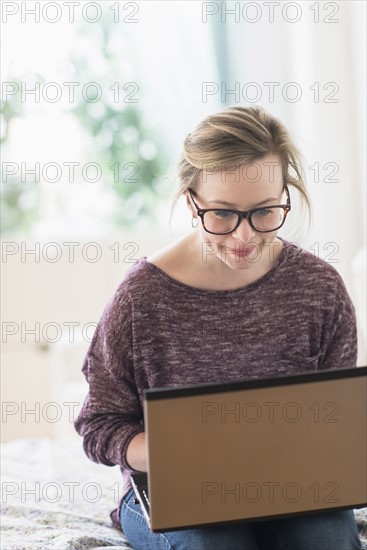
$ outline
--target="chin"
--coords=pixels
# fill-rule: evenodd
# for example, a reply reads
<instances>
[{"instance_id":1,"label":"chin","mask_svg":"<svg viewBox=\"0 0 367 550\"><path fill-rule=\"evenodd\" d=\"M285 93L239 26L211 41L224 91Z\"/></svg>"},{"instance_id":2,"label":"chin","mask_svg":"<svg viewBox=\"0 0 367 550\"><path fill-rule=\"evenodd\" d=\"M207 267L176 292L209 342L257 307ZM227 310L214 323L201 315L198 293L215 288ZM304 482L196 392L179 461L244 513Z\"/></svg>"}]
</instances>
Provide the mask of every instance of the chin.
<instances>
[{"instance_id":1,"label":"chin","mask_svg":"<svg viewBox=\"0 0 367 550\"><path fill-rule=\"evenodd\" d=\"M248 256L243 257L234 255L229 253L225 251L225 247L223 247L220 252L216 255L220 260L232 270L248 269L258 263L259 259L259 253L251 254Z\"/></svg>"},{"instance_id":2,"label":"chin","mask_svg":"<svg viewBox=\"0 0 367 550\"><path fill-rule=\"evenodd\" d=\"M229 258L229 255L225 261L225 263L233 270L237 270L250 269L252 268L258 263L259 259L255 260L252 260L248 257L243 258L234 256Z\"/></svg>"}]
</instances>

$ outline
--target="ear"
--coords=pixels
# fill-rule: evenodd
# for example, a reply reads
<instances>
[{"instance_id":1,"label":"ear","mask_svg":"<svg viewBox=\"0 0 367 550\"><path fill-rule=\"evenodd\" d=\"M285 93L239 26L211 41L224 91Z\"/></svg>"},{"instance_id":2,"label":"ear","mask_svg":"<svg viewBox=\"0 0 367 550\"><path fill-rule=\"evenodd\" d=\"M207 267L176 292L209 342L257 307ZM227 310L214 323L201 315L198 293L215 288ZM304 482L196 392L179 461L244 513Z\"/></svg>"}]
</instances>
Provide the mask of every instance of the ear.
<instances>
[{"instance_id":1,"label":"ear","mask_svg":"<svg viewBox=\"0 0 367 550\"><path fill-rule=\"evenodd\" d=\"M193 217L196 217L196 213L195 210L194 210L190 200L188 191L185 192L186 203L190 212Z\"/></svg>"}]
</instances>

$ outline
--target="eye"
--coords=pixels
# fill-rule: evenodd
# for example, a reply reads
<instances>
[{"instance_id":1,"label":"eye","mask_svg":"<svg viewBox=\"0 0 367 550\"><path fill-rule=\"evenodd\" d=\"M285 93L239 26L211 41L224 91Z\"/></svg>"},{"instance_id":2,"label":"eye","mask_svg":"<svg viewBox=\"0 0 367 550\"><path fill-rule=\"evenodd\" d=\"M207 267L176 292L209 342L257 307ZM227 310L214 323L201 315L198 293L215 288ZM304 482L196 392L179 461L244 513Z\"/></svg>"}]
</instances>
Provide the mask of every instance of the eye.
<instances>
[{"instance_id":1,"label":"eye","mask_svg":"<svg viewBox=\"0 0 367 550\"><path fill-rule=\"evenodd\" d=\"M265 217L269 215L273 214L273 210L268 208L263 208L265 209L258 210L255 212L256 216Z\"/></svg>"},{"instance_id":2,"label":"eye","mask_svg":"<svg viewBox=\"0 0 367 550\"><path fill-rule=\"evenodd\" d=\"M233 211L227 210L216 210L212 212L214 215L220 218L225 218L231 216L233 216Z\"/></svg>"}]
</instances>

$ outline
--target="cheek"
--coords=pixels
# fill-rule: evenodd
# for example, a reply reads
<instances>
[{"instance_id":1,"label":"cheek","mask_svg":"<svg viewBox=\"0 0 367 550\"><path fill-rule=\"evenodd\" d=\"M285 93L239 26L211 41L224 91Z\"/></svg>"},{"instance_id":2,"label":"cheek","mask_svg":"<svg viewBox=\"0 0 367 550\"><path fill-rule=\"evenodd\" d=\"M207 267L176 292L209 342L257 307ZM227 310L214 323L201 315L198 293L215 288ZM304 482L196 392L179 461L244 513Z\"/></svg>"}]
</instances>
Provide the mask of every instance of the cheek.
<instances>
[{"instance_id":1,"label":"cheek","mask_svg":"<svg viewBox=\"0 0 367 550\"><path fill-rule=\"evenodd\" d=\"M225 240L228 235L212 235L203 230L201 232L201 238L203 242L209 245L215 246L219 248L225 243Z\"/></svg>"}]
</instances>

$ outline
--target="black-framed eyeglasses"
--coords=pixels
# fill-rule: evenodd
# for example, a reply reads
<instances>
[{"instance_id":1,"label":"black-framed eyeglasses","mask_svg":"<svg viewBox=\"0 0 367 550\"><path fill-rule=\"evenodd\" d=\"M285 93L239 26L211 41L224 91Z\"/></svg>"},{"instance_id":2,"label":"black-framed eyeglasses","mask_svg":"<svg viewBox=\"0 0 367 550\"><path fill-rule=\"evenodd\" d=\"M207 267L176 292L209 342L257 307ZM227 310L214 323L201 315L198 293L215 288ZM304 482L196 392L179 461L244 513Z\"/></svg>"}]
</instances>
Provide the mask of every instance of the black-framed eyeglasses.
<instances>
[{"instance_id":1,"label":"black-framed eyeglasses","mask_svg":"<svg viewBox=\"0 0 367 550\"><path fill-rule=\"evenodd\" d=\"M287 203L282 205L274 205L258 207L247 211L241 211L230 209L210 208L212 209L201 209L196 203L193 198L191 190L188 189L189 197L198 215L201 219L202 225L205 231L212 234L222 235L231 233L239 226L243 218L247 218L251 227L258 232L272 232L282 227L291 208L290 195L287 185L284 189L287 196Z\"/></svg>"}]
</instances>

